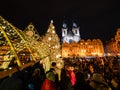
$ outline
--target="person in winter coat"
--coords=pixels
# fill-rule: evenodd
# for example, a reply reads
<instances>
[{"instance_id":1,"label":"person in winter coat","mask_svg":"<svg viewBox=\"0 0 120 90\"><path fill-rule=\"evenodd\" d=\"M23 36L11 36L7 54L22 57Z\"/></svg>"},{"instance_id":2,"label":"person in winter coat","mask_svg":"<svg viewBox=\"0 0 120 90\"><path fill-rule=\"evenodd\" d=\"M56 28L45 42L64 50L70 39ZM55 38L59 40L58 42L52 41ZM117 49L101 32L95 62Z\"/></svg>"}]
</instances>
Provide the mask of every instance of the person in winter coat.
<instances>
[{"instance_id":1,"label":"person in winter coat","mask_svg":"<svg viewBox=\"0 0 120 90\"><path fill-rule=\"evenodd\" d=\"M46 73L46 78L43 83L42 86L41 90L57 90L57 88L55 82L55 70L53 69L49 71Z\"/></svg>"}]
</instances>

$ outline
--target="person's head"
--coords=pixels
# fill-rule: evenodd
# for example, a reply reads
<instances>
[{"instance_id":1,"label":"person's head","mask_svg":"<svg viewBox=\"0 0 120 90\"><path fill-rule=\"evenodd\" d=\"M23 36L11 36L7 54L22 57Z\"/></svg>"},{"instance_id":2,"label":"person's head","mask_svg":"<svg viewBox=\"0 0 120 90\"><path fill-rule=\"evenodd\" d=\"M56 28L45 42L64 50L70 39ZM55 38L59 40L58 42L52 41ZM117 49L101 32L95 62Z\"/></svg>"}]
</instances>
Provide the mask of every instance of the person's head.
<instances>
[{"instance_id":1,"label":"person's head","mask_svg":"<svg viewBox=\"0 0 120 90\"><path fill-rule=\"evenodd\" d=\"M36 68L33 73L32 76L39 76L40 74L40 69L38 68Z\"/></svg>"},{"instance_id":2,"label":"person's head","mask_svg":"<svg viewBox=\"0 0 120 90\"><path fill-rule=\"evenodd\" d=\"M55 76L54 72L50 72L46 73L46 78L51 81L54 82L55 80Z\"/></svg>"},{"instance_id":3,"label":"person's head","mask_svg":"<svg viewBox=\"0 0 120 90\"><path fill-rule=\"evenodd\" d=\"M92 77L92 80L98 83L105 85L107 87L109 87L107 83L106 84L105 80L102 75L98 73L94 73Z\"/></svg>"},{"instance_id":4,"label":"person's head","mask_svg":"<svg viewBox=\"0 0 120 90\"><path fill-rule=\"evenodd\" d=\"M75 67L71 66L70 65L69 70L73 71L75 69L73 68Z\"/></svg>"},{"instance_id":5,"label":"person's head","mask_svg":"<svg viewBox=\"0 0 120 90\"><path fill-rule=\"evenodd\" d=\"M104 79L101 74L97 73L94 73L92 77L92 80L100 83L104 81Z\"/></svg>"},{"instance_id":6,"label":"person's head","mask_svg":"<svg viewBox=\"0 0 120 90\"><path fill-rule=\"evenodd\" d=\"M94 69L92 65L89 65L89 69L92 74L94 71Z\"/></svg>"},{"instance_id":7,"label":"person's head","mask_svg":"<svg viewBox=\"0 0 120 90\"><path fill-rule=\"evenodd\" d=\"M56 66L56 62L52 62L51 66L54 67Z\"/></svg>"}]
</instances>

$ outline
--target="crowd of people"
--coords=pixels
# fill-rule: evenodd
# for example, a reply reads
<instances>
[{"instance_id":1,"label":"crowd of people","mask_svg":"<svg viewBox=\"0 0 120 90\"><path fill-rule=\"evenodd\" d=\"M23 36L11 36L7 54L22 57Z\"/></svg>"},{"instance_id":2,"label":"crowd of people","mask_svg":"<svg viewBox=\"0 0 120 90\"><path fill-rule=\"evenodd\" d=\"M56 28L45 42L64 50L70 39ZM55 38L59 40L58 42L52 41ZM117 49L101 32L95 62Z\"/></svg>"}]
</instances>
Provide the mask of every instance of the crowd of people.
<instances>
[{"instance_id":1,"label":"crowd of people","mask_svg":"<svg viewBox=\"0 0 120 90\"><path fill-rule=\"evenodd\" d=\"M99 58L101 57L98 57L94 58L63 58L64 63L64 67L62 68L57 67L57 63L56 62L52 62L51 65L51 67L49 71L45 72L42 66L42 64L36 63L34 66L30 67L27 68L21 71L17 72L10 76L5 78L0 81L0 90L120 90L120 63L119 58L113 57L115 58L109 57L105 57ZM60 76L60 80L59 77ZM60 75L59 74L60 72Z\"/></svg>"},{"instance_id":2,"label":"crowd of people","mask_svg":"<svg viewBox=\"0 0 120 90\"><path fill-rule=\"evenodd\" d=\"M87 58L77 59L72 59L68 60L68 58L64 60L66 65L70 65L70 66L74 67L74 72L76 76L76 83L74 87L74 90L120 90L120 70L119 65L120 67L120 62L118 58L112 58L106 57L102 58L96 57L98 58L85 59Z\"/></svg>"}]
</instances>

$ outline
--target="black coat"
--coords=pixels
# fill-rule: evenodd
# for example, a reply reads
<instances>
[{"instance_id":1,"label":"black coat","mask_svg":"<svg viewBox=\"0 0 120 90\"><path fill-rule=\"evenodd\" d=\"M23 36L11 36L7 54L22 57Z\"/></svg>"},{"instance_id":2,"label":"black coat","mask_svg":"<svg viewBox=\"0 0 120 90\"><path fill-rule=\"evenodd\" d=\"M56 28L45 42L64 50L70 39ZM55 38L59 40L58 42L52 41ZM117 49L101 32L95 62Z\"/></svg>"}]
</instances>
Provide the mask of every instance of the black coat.
<instances>
[{"instance_id":1,"label":"black coat","mask_svg":"<svg viewBox=\"0 0 120 90\"><path fill-rule=\"evenodd\" d=\"M23 88L23 84L22 80L16 77L9 77L5 79L1 82L0 86L0 90L25 90Z\"/></svg>"}]
</instances>

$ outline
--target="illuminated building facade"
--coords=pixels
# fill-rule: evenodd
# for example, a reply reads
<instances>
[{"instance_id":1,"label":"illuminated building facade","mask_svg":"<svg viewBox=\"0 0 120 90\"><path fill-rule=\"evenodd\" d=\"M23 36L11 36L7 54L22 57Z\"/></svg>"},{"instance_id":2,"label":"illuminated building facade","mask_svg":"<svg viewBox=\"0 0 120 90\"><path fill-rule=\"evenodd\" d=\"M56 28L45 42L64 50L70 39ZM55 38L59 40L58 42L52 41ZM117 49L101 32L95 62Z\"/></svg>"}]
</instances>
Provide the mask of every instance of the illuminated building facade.
<instances>
[{"instance_id":1,"label":"illuminated building facade","mask_svg":"<svg viewBox=\"0 0 120 90\"><path fill-rule=\"evenodd\" d=\"M120 53L120 28L118 28L116 33L115 38L117 46L117 52Z\"/></svg>"},{"instance_id":2,"label":"illuminated building facade","mask_svg":"<svg viewBox=\"0 0 120 90\"><path fill-rule=\"evenodd\" d=\"M71 44L67 43L63 43L62 46L62 56L63 58L72 57L94 57L99 56L100 57L104 57L104 50L103 45L100 39L96 39L90 40L91 39L85 40L81 39L79 43L73 42Z\"/></svg>"},{"instance_id":3,"label":"illuminated building facade","mask_svg":"<svg viewBox=\"0 0 120 90\"><path fill-rule=\"evenodd\" d=\"M118 28L116 33L115 37L110 40L112 41L107 42L106 45L106 52L107 56L120 56L120 28Z\"/></svg>"}]
</instances>

